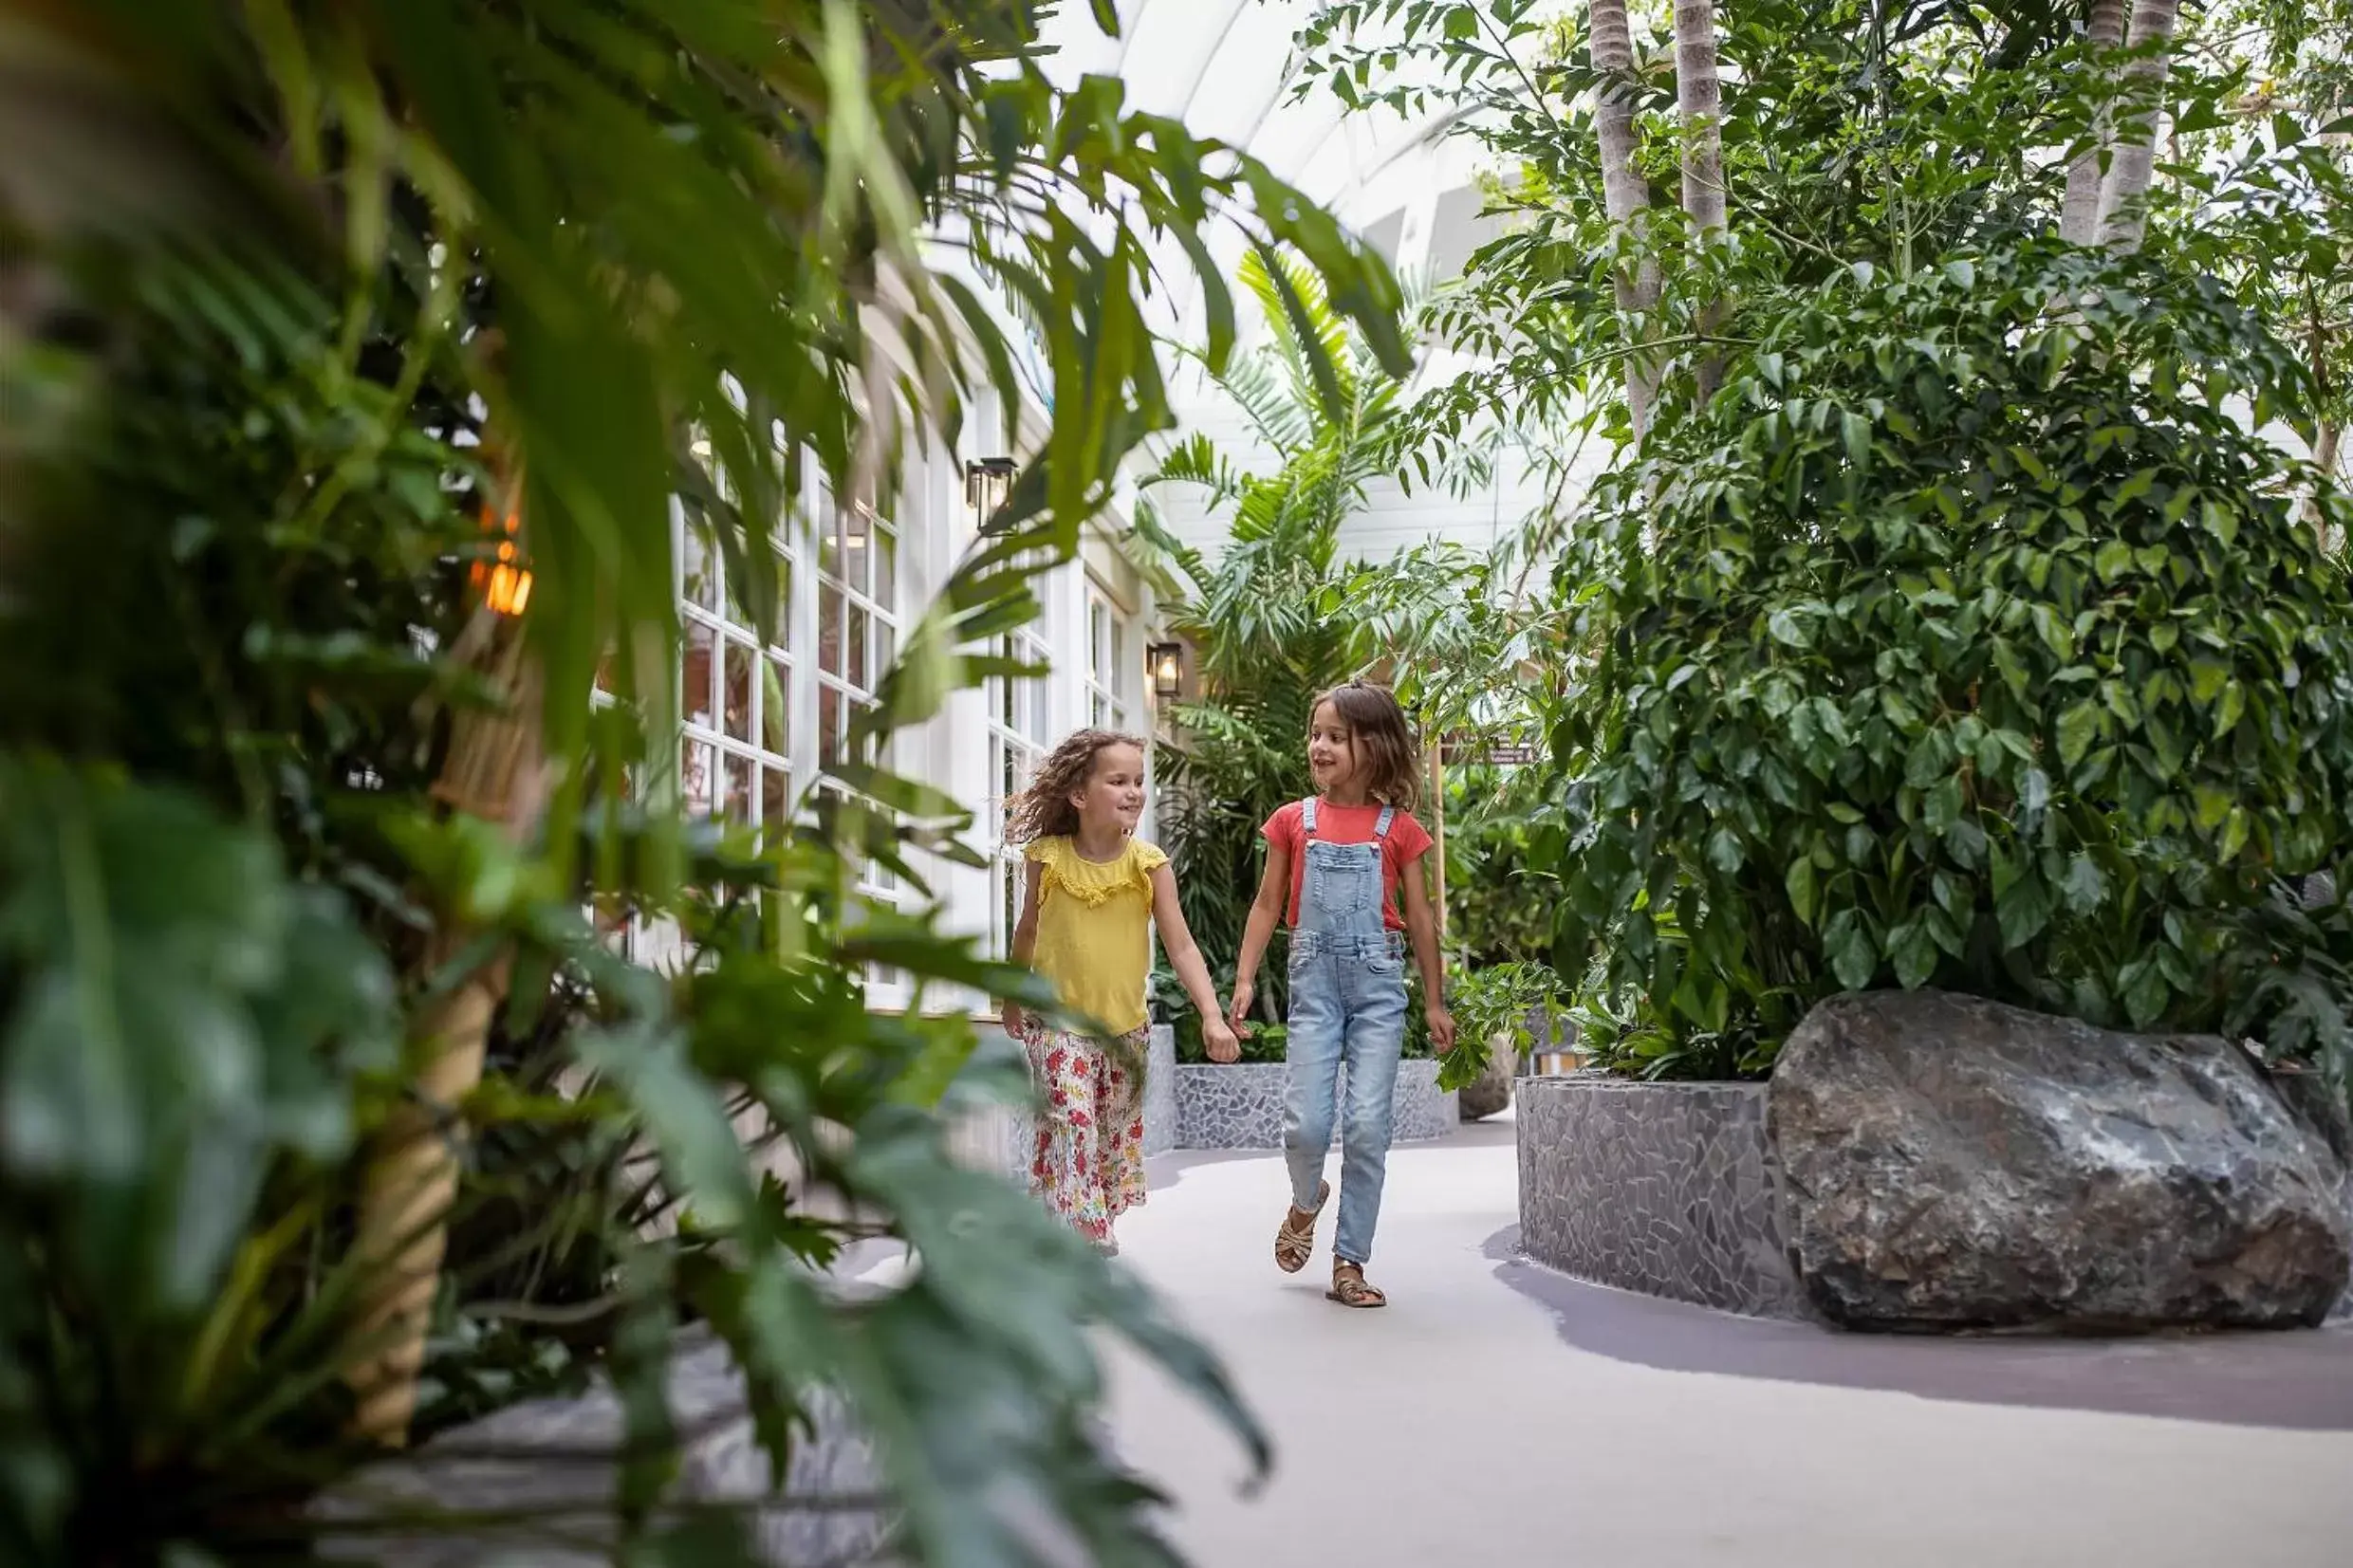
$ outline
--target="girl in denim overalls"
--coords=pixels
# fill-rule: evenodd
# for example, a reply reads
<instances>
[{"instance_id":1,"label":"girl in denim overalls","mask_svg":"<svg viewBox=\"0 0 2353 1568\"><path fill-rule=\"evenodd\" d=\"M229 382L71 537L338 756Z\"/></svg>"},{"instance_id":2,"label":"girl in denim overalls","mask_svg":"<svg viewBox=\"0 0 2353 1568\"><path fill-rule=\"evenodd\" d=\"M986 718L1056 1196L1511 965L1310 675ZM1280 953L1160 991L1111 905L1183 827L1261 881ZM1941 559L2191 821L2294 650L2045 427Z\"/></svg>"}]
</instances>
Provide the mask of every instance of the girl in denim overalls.
<instances>
[{"instance_id":1,"label":"girl in denim overalls","mask_svg":"<svg viewBox=\"0 0 2353 1568\"><path fill-rule=\"evenodd\" d=\"M1408 941L1420 974L1433 1043L1440 1053L1452 1049L1454 1024L1444 1005L1436 923L1424 885L1421 863L1433 841L1410 813L1418 784L1418 752L1402 711L1389 691L1354 681L1320 698L1310 722L1309 765L1318 794L1280 809L1262 830L1269 844L1267 870L1246 929L1232 994L1232 1019L1239 1028L1253 998L1255 972L1287 905L1290 915L1288 1081L1285 1135L1292 1201L1276 1236L1275 1259L1284 1272L1300 1272L1311 1256L1317 1219L1331 1190L1323 1174L1337 1120L1343 1153L1330 1300L1357 1309L1386 1305L1386 1296L1365 1282L1383 1186L1407 1005L1404 963Z\"/></svg>"}]
</instances>

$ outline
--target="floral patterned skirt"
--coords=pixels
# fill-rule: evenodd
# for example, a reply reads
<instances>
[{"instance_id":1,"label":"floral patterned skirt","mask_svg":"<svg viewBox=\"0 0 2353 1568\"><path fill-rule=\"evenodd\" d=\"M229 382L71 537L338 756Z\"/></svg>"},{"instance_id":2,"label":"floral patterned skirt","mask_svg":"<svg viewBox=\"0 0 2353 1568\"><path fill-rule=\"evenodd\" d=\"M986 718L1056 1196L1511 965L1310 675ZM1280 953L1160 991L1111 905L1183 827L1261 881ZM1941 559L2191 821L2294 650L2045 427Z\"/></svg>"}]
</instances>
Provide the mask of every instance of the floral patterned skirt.
<instances>
[{"instance_id":1,"label":"floral patterned skirt","mask_svg":"<svg viewBox=\"0 0 2353 1568\"><path fill-rule=\"evenodd\" d=\"M1119 1042L1128 1060L1090 1038L1031 1024L1023 1042L1042 1103L1031 1170L1031 1189L1053 1212L1098 1245L1110 1244L1112 1224L1121 1213L1146 1201L1141 1085L1137 1074L1143 1062L1147 1030L1139 1028Z\"/></svg>"}]
</instances>

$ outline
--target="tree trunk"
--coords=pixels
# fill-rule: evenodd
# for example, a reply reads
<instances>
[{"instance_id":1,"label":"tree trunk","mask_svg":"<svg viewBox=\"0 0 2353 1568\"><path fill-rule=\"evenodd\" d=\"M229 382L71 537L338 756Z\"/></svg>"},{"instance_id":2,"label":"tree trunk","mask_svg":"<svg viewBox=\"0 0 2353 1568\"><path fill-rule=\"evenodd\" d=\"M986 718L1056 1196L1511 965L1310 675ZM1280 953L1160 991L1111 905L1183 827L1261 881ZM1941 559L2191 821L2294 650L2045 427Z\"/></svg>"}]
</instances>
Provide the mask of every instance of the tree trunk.
<instances>
[{"instance_id":1,"label":"tree trunk","mask_svg":"<svg viewBox=\"0 0 2353 1568\"><path fill-rule=\"evenodd\" d=\"M1702 253L1714 248L1727 232L1727 197L1722 166L1720 132L1721 94L1714 0L1675 0L1676 56L1678 107L1682 128L1680 162L1683 209L1692 225L1695 248ZM1697 393L1702 402L1712 397L1721 381L1722 358L1703 344L1696 360ZM1709 299L1696 315L1698 334L1711 337L1719 327L1724 309L1721 299Z\"/></svg>"},{"instance_id":2,"label":"tree trunk","mask_svg":"<svg viewBox=\"0 0 2353 1568\"><path fill-rule=\"evenodd\" d=\"M422 1020L417 1034L424 1052L411 1101L390 1116L372 1140L361 1171L353 1246L367 1269L355 1312L345 1375L354 1394L353 1434L385 1448L404 1447L416 1410L426 1334L444 1263L449 1214L458 1191L461 1167L454 1112L480 1083L491 1029L508 992L511 955L502 950L477 967ZM486 603L452 651L509 700L502 711L461 710L454 716L449 750L433 793L450 810L498 824L518 843L534 835L547 805L549 781L540 742L544 724L543 683L520 617L528 600L528 577L510 548L475 581ZM453 916L432 945L427 973L457 961L478 934ZM505 514L513 532L512 511L486 510L486 526Z\"/></svg>"},{"instance_id":3,"label":"tree trunk","mask_svg":"<svg viewBox=\"0 0 2353 1568\"><path fill-rule=\"evenodd\" d=\"M2113 138L2106 100L2111 87L2110 72L2101 56L2121 46L2124 37L2126 0L2093 0L2086 30L2085 44L2094 53L2093 69L2099 81L2095 88L2101 99L2090 128L2092 144L2070 164L2061 225L2061 237L2070 244L2088 247L2098 239L2104 173L2102 166L2103 156L2111 152Z\"/></svg>"},{"instance_id":4,"label":"tree trunk","mask_svg":"<svg viewBox=\"0 0 2353 1568\"><path fill-rule=\"evenodd\" d=\"M1637 70L1625 0L1595 0L1591 8L1590 61L1601 82L1597 90L1596 122L1606 214L1633 239L1639 239L1648 200L1647 184L1636 166L1635 107L1637 97ZM1656 304L1660 291L1657 263L1645 258L1632 271L1621 267L1614 280L1617 305L1637 339L1626 363L1627 397L1634 439L1639 446L1647 432L1657 373L1640 349L1649 333L1642 320Z\"/></svg>"},{"instance_id":5,"label":"tree trunk","mask_svg":"<svg viewBox=\"0 0 2353 1568\"><path fill-rule=\"evenodd\" d=\"M2146 84L2151 101L2147 120L2116 147L2103 188L2102 203L2102 241L2112 249L2128 254L2138 249L2144 233L2146 200L2151 187L2155 152L2162 119L2163 83L2169 68L2168 48L2177 22L2178 0L2135 0L2126 43L2133 49L2155 48L2150 57L2133 62L2128 76Z\"/></svg>"},{"instance_id":6,"label":"tree trunk","mask_svg":"<svg viewBox=\"0 0 2353 1568\"><path fill-rule=\"evenodd\" d=\"M2307 498L2306 515L2315 532L2320 547L2325 552L2333 551L2344 543L2330 527L2321 507L2322 496L2338 478L2342 425L2325 421L2320 424L2312 451L2312 462L2322 471L2312 492Z\"/></svg>"}]
</instances>

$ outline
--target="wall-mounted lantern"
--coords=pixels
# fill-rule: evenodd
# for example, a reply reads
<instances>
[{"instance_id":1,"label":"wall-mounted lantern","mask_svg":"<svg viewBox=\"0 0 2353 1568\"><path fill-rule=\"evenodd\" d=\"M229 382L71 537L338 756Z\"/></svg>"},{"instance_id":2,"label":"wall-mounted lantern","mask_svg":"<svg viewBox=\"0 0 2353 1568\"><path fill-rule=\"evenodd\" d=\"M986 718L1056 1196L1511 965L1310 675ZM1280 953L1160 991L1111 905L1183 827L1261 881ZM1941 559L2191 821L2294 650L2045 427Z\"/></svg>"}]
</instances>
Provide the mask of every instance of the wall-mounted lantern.
<instances>
[{"instance_id":1,"label":"wall-mounted lantern","mask_svg":"<svg viewBox=\"0 0 2353 1568\"><path fill-rule=\"evenodd\" d=\"M532 574L521 563L519 510L510 507L501 521L494 507L485 503L481 515L484 531L496 539L494 561L477 561L471 571L472 583L491 609L501 616L520 617L528 607L532 586Z\"/></svg>"},{"instance_id":2,"label":"wall-mounted lantern","mask_svg":"<svg viewBox=\"0 0 2353 1568\"><path fill-rule=\"evenodd\" d=\"M1162 701L1172 701L1181 694L1183 686L1183 645L1177 641L1150 644L1148 651L1148 669L1154 692Z\"/></svg>"},{"instance_id":3,"label":"wall-mounted lantern","mask_svg":"<svg viewBox=\"0 0 2353 1568\"><path fill-rule=\"evenodd\" d=\"M994 517L1008 503L1017 469L1014 460L1007 455L970 460L965 467L968 505L973 513L975 526L985 533Z\"/></svg>"}]
</instances>

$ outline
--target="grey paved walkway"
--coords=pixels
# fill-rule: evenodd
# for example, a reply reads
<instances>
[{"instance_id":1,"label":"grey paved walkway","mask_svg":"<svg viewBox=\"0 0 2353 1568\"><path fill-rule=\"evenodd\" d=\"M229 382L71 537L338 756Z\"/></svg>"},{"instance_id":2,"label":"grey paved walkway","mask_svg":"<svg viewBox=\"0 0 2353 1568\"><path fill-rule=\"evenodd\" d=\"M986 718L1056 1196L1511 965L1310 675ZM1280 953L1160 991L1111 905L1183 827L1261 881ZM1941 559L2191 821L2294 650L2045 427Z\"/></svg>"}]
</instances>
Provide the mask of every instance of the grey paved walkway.
<instances>
[{"instance_id":1,"label":"grey paved walkway","mask_svg":"<svg viewBox=\"0 0 2353 1568\"><path fill-rule=\"evenodd\" d=\"M1141 1371L1122 1369L1117 1411L1120 1448L1177 1494L1172 1529L1201 1568L1478 1568L1483 1565L1658 1568L1737 1564L1744 1568L2346 1568L2353 1563L2353 1332L2121 1344L1864 1339L1722 1317L1573 1283L1509 1259L1515 1193L1509 1124L1394 1155L1375 1280L1393 1293L1389 1310L1352 1314L1325 1302L1325 1256L1294 1280L1277 1274L1269 1257L1285 1185L1273 1157L1177 1156L1156 1163L1153 1203L1121 1224L1124 1252L1222 1352L1281 1445L1276 1477L1255 1499L1238 1494L1242 1457L1203 1414Z\"/></svg>"}]
</instances>

